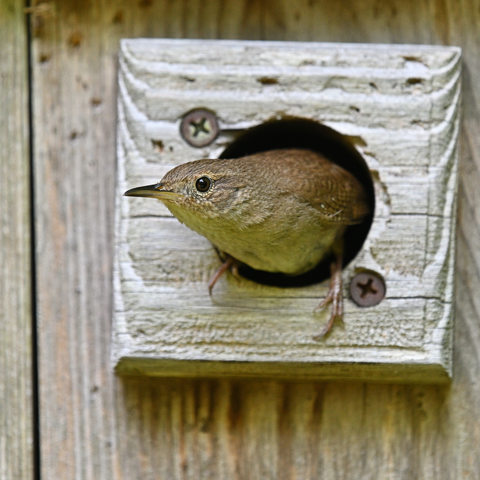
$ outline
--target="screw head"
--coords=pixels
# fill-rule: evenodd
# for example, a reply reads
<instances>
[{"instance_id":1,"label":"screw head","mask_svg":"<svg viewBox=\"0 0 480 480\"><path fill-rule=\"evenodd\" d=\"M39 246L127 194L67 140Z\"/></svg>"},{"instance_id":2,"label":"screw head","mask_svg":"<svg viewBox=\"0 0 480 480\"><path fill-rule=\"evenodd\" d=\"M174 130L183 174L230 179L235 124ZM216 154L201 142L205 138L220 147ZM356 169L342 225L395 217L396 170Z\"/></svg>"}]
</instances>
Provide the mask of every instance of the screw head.
<instances>
[{"instance_id":1,"label":"screw head","mask_svg":"<svg viewBox=\"0 0 480 480\"><path fill-rule=\"evenodd\" d=\"M353 301L360 307L368 307L377 305L384 299L386 292L386 286L382 277L375 272L369 271L364 271L364 272L357 274L352 280L350 284L350 295Z\"/></svg>"},{"instance_id":2,"label":"screw head","mask_svg":"<svg viewBox=\"0 0 480 480\"><path fill-rule=\"evenodd\" d=\"M206 146L212 143L217 137L220 131L215 113L205 109L199 108L187 112L182 119L180 126L180 132L183 139L192 146L198 148Z\"/></svg>"}]
</instances>

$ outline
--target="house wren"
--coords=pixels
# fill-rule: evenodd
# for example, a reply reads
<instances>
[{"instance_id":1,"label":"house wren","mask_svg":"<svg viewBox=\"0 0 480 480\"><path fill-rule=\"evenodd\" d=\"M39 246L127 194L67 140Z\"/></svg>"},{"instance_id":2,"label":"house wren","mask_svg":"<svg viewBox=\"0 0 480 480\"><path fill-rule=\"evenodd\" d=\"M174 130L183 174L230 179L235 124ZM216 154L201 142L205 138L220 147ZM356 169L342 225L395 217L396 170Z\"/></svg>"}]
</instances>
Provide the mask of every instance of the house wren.
<instances>
[{"instance_id":1,"label":"house wren","mask_svg":"<svg viewBox=\"0 0 480 480\"><path fill-rule=\"evenodd\" d=\"M218 278L229 268L235 273L239 264L245 264L254 269L291 275L299 275L316 267L325 256L333 252L334 258L331 267L331 281L327 296L317 309L332 303L331 317L316 339L320 338L330 330L335 320L343 316L343 298L341 273L343 254L343 234L348 225L361 223L369 212L366 193L361 183L351 174L319 153L297 149L284 149L263 152L241 158L216 160L204 159L183 164L170 170L159 183L128 190L125 195L160 199L179 221L208 239L221 253L225 261L209 283L210 294Z\"/></svg>"}]
</instances>

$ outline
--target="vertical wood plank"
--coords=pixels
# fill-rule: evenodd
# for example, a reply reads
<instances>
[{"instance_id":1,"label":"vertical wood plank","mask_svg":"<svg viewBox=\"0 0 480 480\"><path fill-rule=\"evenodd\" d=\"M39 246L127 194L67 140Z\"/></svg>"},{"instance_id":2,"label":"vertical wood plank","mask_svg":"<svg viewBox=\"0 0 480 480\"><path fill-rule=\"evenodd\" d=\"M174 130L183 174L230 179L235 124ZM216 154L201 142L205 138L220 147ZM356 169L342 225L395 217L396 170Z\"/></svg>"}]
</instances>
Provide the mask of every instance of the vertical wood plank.
<instances>
[{"instance_id":1,"label":"vertical wood plank","mask_svg":"<svg viewBox=\"0 0 480 480\"><path fill-rule=\"evenodd\" d=\"M22 3L14 0L0 0L0 220L0 462L0 480L33 478L32 355L31 247L29 130L28 99L28 57L26 24Z\"/></svg>"},{"instance_id":2,"label":"vertical wood plank","mask_svg":"<svg viewBox=\"0 0 480 480\"><path fill-rule=\"evenodd\" d=\"M392 479L476 479L480 470L480 321L480 226L480 107L480 0L415 0L322 2L318 0L295 2L264 0L213 0L209 2L159 0L79 2L54 2L53 14L37 25L33 48L36 194L39 309L41 452L42 478L113 479L329 479L333 478ZM138 36L420 43L460 45L464 50L465 74L457 272L457 292L454 379L450 387L345 384L115 378L109 364L114 187L115 179L116 62L119 38Z\"/></svg>"}]
</instances>

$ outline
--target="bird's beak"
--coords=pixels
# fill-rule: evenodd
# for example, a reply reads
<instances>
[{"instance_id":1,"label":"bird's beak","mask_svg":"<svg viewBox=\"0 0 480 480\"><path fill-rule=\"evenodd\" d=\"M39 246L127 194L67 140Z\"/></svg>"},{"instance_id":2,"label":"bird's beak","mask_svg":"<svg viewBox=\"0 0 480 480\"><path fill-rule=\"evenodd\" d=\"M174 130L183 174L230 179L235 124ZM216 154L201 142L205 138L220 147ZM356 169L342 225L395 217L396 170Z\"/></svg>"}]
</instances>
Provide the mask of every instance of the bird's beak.
<instances>
[{"instance_id":1,"label":"bird's beak","mask_svg":"<svg viewBox=\"0 0 480 480\"><path fill-rule=\"evenodd\" d=\"M165 186L161 182L156 184L150 185L134 188L129 190L124 193L124 196L147 197L156 198L160 200L173 200L176 198L184 196L179 193L168 191L163 189Z\"/></svg>"}]
</instances>

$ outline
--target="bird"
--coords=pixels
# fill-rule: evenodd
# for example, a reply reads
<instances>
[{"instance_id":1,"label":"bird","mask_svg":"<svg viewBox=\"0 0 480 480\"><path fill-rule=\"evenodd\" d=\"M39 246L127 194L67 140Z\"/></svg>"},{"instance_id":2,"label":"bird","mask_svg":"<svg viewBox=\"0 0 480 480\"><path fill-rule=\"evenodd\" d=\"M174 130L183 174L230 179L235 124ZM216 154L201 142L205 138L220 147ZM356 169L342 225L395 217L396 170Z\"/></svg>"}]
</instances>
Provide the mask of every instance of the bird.
<instances>
[{"instance_id":1,"label":"bird","mask_svg":"<svg viewBox=\"0 0 480 480\"><path fill-rule=\"evenodd\" d=\"M210 296L216 282L229 269L238 276L238 267L244 264L254 269L294 276L300 275L313 269L323 260L332 254L330 286L326 297L315 310L332 304L330 318L315 339L319 340L330 331L335 321L343 318L342 266L344 247L343 235L348 226L362 223L371 212L365 187L354 175L318 152L306 149L291 148L268 150L239 158L223 159L202 159L188 162L175 167L166 173L160 182L131 189L125 192L125 196L154 198L160 200L179 221L209 240L221 255L223 263L209 282Z\"/></svg>"}]
</instances>

